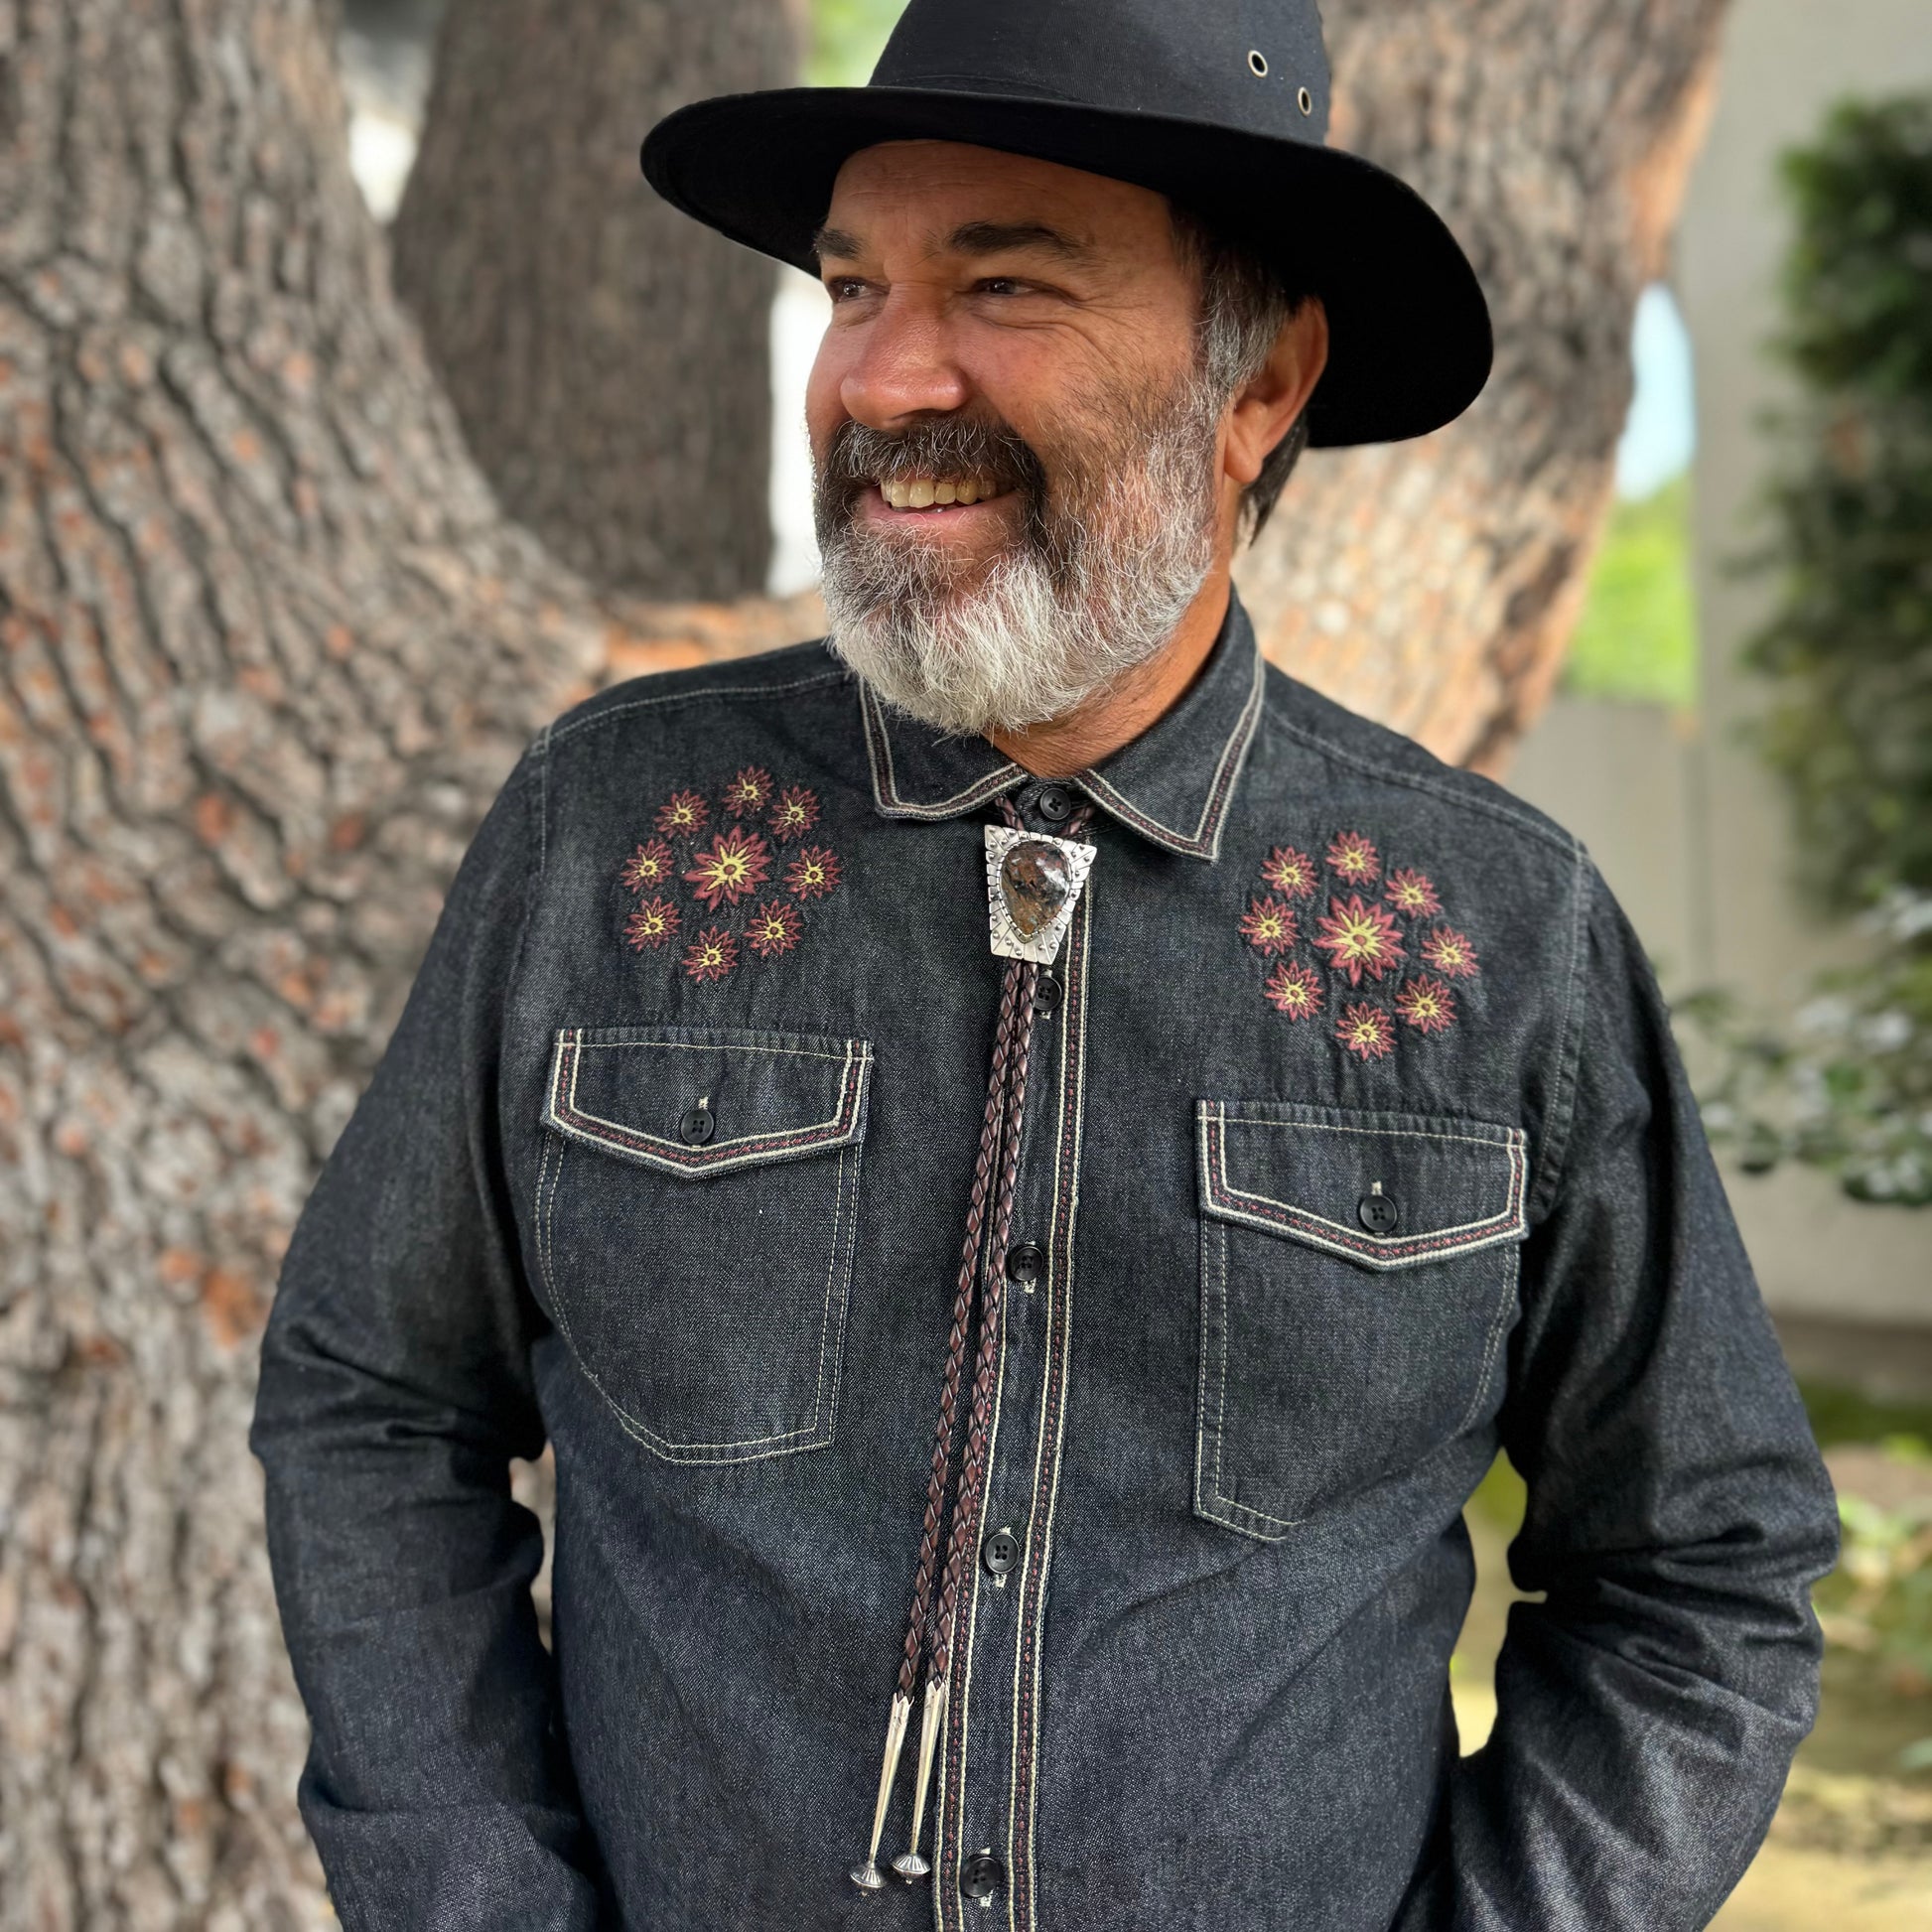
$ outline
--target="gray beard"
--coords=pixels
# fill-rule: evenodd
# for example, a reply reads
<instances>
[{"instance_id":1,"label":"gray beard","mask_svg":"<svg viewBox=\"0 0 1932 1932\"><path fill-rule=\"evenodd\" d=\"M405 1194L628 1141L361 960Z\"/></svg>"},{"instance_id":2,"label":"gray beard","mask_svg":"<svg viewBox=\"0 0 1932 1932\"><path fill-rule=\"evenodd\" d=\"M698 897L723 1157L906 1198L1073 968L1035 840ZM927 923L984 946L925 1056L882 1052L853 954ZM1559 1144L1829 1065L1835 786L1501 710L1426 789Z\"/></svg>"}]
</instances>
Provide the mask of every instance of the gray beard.
<instances>
[{"instance_id":1,"label":"gray beard","mask_svg":"<svg viewBox=\"0 0 1932 1932\"><path fill-rule=\"evenodd\" d=\"M1160 652L1200 590L1214 554L1213 433L1223 401L1194 380L1135 447L1100 467L1104 481L1091 501L1071 510L1037 505L1026 532L970 584L960 584L945 552L866 527L848 514L829 528L821 499L822 586L833 651L889 704L950 736L1014 733L1075 711Z\"/></svg>"}]
</instances>

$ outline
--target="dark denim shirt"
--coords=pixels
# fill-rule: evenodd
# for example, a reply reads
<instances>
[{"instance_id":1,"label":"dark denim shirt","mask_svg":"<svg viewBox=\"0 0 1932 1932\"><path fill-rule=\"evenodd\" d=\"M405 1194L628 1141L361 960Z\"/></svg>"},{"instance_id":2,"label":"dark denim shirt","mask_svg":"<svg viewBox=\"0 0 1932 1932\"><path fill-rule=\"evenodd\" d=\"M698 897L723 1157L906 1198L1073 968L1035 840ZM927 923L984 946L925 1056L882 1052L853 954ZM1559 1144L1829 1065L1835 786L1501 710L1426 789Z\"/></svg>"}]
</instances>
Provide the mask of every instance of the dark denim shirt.
<instances>
[{"instance_id":1,"label":"dark denim shirt","mask_svg":"<svg viewBox=\"0 0 1932 1932\"><path fill-rule=\"evenodd\" d=\"M1013 1932L1702 1926L1751 1859L1815 1707L1818 1641L1807 1589L1835 1555L1834 1502L1733 1227L1644 956L1580 845L1529 807L1265 666L1240 606L1178 707L1056 796L981 739L947 741L887 712L818 645L619 685L557 720L527 751L466 858L398 1031L294 1234L267 1337L256 1422L279 1605L315 1738L300 1800L350 1931L1009 1926ZM1084 796L1097 856L1036 1021L1012 1235L1035 1251L1008 1289L983 1522L1018 1543L1008 1571L969 1570L927 1834L929 1884L857 1892L913 1566L1003 961L990 953L982 831L1006 793L1035 829ZM1460 1508L1500 1449L1529 1484L1512 1612L1491 1738L1459 1757L1447 1672L1473 1579ZM541 1543L505 1472L555 1447L554 1657L541 1644L529 1594ZM962 1897L961 1864L989 1848L999 1866L990 1910ZM882 1855L904 1846L911 1775L901 1772Z\"/></svg>"}]
</instances>

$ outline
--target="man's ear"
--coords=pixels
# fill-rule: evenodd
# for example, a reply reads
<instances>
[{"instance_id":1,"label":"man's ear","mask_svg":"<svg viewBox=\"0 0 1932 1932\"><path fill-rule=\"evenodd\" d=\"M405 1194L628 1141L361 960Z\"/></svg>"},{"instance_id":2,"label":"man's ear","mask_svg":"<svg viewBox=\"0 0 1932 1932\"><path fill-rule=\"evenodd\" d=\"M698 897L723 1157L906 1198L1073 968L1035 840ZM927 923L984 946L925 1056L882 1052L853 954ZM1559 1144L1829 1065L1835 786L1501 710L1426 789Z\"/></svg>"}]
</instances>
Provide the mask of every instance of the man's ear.
<instances>
[{"instance_id":1,"label":"man's ear","mask_svg":"<svg viewBox=\"0 0 1932 1932\"><path fill-rule=\"evenodd\" d=\"M1325 308L1318 297L1309 296L1284 325L1264 365L1233 400L1222 465L1228 481L1243 488L1257 480L1268 457L1305 407L1326 364L1329 339Z\"/></svg>"}]
</instances>

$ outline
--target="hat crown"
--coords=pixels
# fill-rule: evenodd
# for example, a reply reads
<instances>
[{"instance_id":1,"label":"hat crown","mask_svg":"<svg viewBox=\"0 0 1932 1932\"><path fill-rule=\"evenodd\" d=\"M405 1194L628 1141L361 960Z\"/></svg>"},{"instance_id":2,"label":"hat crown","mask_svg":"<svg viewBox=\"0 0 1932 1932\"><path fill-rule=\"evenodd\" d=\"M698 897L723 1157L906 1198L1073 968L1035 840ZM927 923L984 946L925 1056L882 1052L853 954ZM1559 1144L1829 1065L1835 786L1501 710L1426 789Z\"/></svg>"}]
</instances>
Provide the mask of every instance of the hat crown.
<instances>
[{"instance_id":1,"label":"hat crown","mask_svg":"<svg viewBox=\"0 0 1932 1932\"><path fill-rule=\"evenodd\" d=\"M1314 0L910 0L871 76L871 86L1008 95L1203 122L1267 137L1319 145L1326 137L1331 79Z\"/></svg>"}]
</instances>

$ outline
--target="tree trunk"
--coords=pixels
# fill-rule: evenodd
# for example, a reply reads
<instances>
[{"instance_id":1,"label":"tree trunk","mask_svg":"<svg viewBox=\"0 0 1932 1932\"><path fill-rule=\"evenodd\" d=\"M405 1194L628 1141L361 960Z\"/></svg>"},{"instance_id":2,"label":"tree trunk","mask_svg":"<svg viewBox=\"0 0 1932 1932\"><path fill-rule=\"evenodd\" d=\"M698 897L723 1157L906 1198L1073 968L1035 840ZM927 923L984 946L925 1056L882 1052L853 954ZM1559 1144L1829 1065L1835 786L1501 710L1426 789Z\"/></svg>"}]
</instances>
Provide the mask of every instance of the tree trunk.
<instances>
[{"instance_id":1,"label":"tree trunk","mask_svg":"<svg viewBox=\"0 0 1932 1932\"><path fill-rule=\"evenodd\" d=\"M505 509L593 582L638 594L718 599L762 591L769 550L768 311L776 283L773 265L669 208L641 181L636 158L644 131L660 115L696 96L786 84L797 64L783 0L458 0L443 16L421 145L392 231L396 290L416 317L474 454Z\"/></svg>"},{"instance_id":2,"label":"tree trunk","mask_svg":"<svg viewBox=\"0 0 1932 1932\"><path fill-rule=\"evenodd\" d=\"M1333 139L1403 174L1447 218L1471 256L1493 310L1497 363L1483 396L1456 424L1417 442L1310 456L1239 573L1270 657L1342 702L1419 739L1445 759L1495 772L1547 699L1578 613L1612 488L1614 451L1629 402L1629 334L1637 293L1663 270L1669 237L1712 100L1723 0L1331 0L1324 13L1337 81Z\"/></svg>"},{"instance_id":3,"label":"tree trunk","mask_svg":"<svg viewBox=\"0 0 1932 1932\"><path fill-rule=\"evenodd\" d=\"M291 1803L307 1727L289 1682L263 1557L258 1474L244 1448L259 1325L289 1227L396 1014L456 859L529 731L616 661L637 670L810 633L802 611L613 611L499 513L387 283L386 249L348 175L336 68L308 0L22 0L0 11L0 1928L115 1926L253 1932L326 1923L318 1876Z\"/></svg>"}]
</instances>

